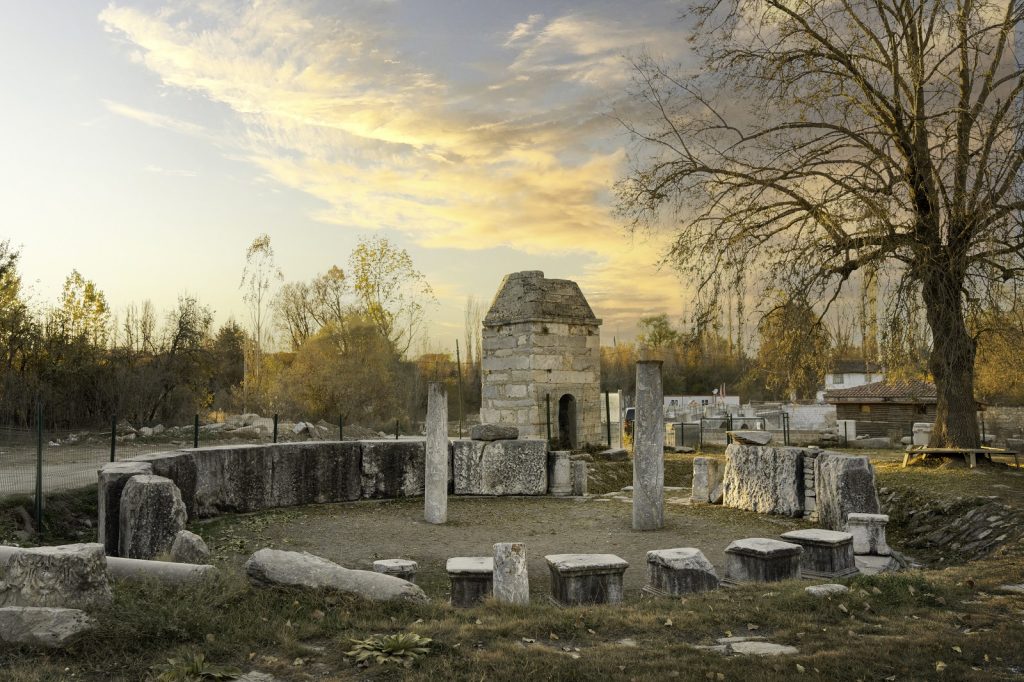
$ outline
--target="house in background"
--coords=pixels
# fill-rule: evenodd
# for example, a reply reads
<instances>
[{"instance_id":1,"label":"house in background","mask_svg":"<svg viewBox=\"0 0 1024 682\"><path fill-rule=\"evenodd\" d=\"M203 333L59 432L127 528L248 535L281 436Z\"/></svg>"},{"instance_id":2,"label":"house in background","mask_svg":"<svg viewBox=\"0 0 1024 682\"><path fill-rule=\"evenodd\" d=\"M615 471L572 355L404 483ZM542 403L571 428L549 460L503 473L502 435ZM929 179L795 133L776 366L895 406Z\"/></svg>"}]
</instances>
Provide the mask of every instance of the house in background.
<instances>
[{"instance_id":1,"label":"house in background","mask_svg":"<svg viewBox=\"0 0 1024 682\"><path fill-rule=\"evenodd\" d=\"M889 382L881 381L852 387L825 391L825 401L836 406L836 420L855 420L857 436L887 437L897 435L901 437L911 435L914 422L934 422L936 417L937 393L934 384L917 380L905 380Z\"/></svg>"},{"instance_id":2,"label":"house in background","mask_svg":"<svg viewBox=\"0 0 1024 682\"><path fill-rule=\"evenodd\" d=\"M824 402L825 394L830 391L851 388L877 382L884 381L885 375L880 365L860 359L841 359L833 362L825 377L825 388L817 393L818 402Z\"/></svg>"}]
</instances>

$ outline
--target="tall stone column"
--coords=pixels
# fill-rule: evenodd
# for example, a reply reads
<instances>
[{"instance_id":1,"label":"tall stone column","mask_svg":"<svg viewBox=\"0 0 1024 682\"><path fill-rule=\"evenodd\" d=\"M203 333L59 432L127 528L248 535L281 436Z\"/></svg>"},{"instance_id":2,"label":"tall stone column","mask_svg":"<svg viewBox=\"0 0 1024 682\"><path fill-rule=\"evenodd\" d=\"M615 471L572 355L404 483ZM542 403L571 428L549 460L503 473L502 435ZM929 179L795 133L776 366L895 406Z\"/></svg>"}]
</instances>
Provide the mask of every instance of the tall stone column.
<instances>
[{"instance_id":1,"label":"tall stone column","mask_svg":"<svg viewBox=\"0 0 1024 682\"><path fill-rule=\"evenodd\" d=\"M494 554L493 577L493 594L496 600L500 602L521 605L529 605L529 587L526 554L526 547L524 543L497 543L493 545Z\"/></svg>"},{"instance_id":2,"label":"tall stone column","mask_svg":"<svg viewBox=\"0 0 1024 682\"><path fill-rule=\"evenodd\" d=\"M664 441L665 433L663 408L662 361L641 361L637 363L636 384L636 402L634 434L633 485L633 529L638 530L653 530L662 528L664 524Z\"/></svg>"},{"instance_id":3,"label":"tall stone column","mask_svg":"<svg viewBox=\"0 0 1024 682\"><path fill-rule=\"evenodd\" d=\"M447 393L443 383L431 382L428 388L426 427L424 494L425 505L424 518L428 523L439 524L445 523L447 519L448 469L449 452L447 401Z\"/></svg>"}]
</instances>

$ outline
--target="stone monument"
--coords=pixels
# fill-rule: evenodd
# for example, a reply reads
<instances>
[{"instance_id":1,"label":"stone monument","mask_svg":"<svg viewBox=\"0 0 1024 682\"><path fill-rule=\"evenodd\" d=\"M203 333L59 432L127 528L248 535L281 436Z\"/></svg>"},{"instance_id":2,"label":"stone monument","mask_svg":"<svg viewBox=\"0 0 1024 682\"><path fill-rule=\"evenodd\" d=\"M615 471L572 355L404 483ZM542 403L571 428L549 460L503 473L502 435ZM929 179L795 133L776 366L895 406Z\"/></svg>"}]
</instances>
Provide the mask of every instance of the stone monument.
<instances>
[{"instance_id":1,"label":"stone monument","mask_svg":"<svg viewBox=\"0 0 1024 682\"><path fill-rule=\"evenodd\" d=\"M521 439L547 439L548 416L550 408L551 438L559 441L561 448L572 449L587 443L602 443L600 387L600 320L594 314L577 284L568 280L546 279L541 271L526 271L506 275L483 322L482 392L481 422L518 426Z\"/></svg>"}]
</instances>

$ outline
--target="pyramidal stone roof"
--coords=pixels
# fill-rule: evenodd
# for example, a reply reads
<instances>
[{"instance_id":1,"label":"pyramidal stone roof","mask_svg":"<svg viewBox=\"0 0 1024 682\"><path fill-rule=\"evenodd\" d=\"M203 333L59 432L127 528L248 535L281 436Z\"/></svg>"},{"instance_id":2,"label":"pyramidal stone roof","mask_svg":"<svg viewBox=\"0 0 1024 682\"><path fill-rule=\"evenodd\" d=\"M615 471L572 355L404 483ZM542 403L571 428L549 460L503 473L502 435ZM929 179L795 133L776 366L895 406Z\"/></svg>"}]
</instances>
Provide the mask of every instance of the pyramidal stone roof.
<instances>
[{"instance_id":1,"label":"pyramidal stone roof","mask_svg":"<svg viewBox=\"0 0 1024 682\"><path fill-rule=\"evenodd\" d=\"M545 279L543 271L523 271L509 274L505 277L483 322L484 326L494 326L532 321L600 325L601 321L594 314L578 285L571 280Z\"/></svg>"}]
</instances>

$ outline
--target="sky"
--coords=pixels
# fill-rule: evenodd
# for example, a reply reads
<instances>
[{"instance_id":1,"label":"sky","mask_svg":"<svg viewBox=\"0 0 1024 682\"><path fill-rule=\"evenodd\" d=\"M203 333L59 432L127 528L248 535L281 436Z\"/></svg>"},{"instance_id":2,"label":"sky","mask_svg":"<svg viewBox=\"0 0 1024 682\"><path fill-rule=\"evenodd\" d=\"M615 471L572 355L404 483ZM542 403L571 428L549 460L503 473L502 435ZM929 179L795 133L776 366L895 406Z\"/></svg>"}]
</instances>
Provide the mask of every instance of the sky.
<instances>
[{"instance_id":1,"label":"sky","mask_svg":"<svg viewBox=\"0 0 1024 682\"><path fill-rule=\"evenodd\" d=\"M679 276L658 266L665 237L632 237L613 213L612 185L627 172L630 140L615 116L628 112L629 57L643 50L671 60L688 60L679 3L662 0L519 1L495 0L186 0L162 3L56 0L0 3L0 237L21 250L21 272L38 305L53 303L72 268L98 284L115 311L149 298L159 310L168 310L186 292L213 308L216 321L246 318L240 283L247 245L260 233L268 233L285 280L306 280L344 262L360 238L383 235L409 252L439 299L428 313L431 344L449 350L462 335L466 298L473 295L489 305L505 273L542 269L548 277L575 279L603 322L602 342L632 338L639 317L664 312L678 318L686 303Z\"/></svg>"}]
</instances>

